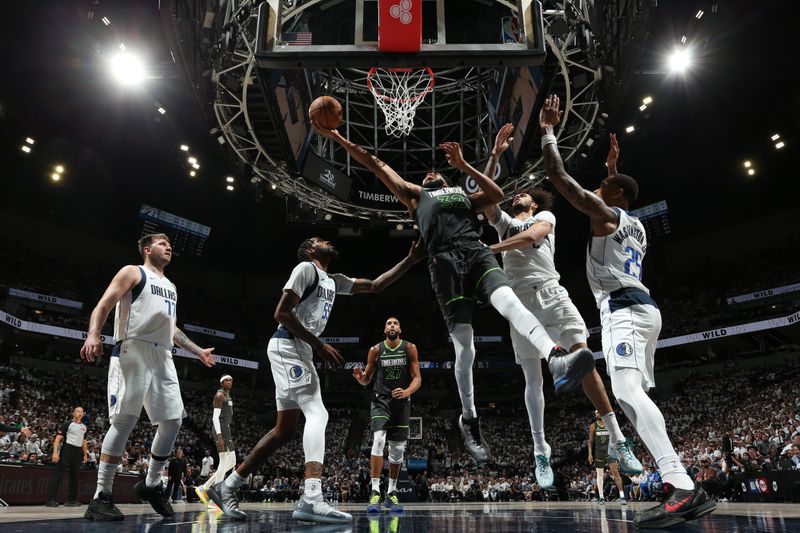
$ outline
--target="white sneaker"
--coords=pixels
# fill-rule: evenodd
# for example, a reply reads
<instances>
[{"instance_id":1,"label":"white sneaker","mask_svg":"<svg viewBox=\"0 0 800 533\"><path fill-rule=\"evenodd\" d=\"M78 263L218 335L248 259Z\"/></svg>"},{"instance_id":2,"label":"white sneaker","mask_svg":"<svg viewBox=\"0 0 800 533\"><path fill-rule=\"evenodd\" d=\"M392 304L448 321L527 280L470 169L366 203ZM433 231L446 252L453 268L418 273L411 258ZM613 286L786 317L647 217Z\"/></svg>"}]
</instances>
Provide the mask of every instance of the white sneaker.
<instances>
[{"instance_id":1,"label":"white sneaker","mask_svg":"<svg viewBox=\"0 0 800 533\"><path fill-rule=\"evenodd\" d=\"M352 521L352 515L335 509L322 499L312 501L308 501L305 497L301 497L296 504L292 516L295 519L299 520L323 523L347 523Z\"/></svg>"},{"instance_id":2,"label":"white sneaker","mask_svg":"<svg viewBox=\"0 0 800 533\"><path fill-rule=\"evenodd\" d=\"M618 460L620 470L629 475L640 474L643 470L641 463L636 457L633 452L631 444L627 441L620 441L608 448L608 455L613 458Z\"/></svg>"}]
</instances>

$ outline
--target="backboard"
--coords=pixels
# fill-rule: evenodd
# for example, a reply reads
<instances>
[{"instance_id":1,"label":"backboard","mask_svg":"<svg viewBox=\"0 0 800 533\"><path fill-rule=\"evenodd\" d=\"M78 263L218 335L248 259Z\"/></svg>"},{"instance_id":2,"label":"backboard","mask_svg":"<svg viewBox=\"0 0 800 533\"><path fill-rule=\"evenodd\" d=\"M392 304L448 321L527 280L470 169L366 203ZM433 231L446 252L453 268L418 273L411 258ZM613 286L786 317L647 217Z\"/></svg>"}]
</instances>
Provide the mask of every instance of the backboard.
<instances>
[{"instance_id":1,"label":"backboard","mask_svg":"<svg viewBox=\"0 0 800 533\"><path fill-rule=\"evenodd\" d=\"M545 56L545 39L541 3L537 0L313 0L299 1L269 0L260 6L255 56L261 68L360 68L383 67L532 66L540 64ZM386 32L390 22L397 23L409 22L407 31L421 36L418 52L385 52ZM393 14L385 19L379 32L379 12ZM421 32L417 21L409 13L421 13Z\"/></svg>"}]
</instances>

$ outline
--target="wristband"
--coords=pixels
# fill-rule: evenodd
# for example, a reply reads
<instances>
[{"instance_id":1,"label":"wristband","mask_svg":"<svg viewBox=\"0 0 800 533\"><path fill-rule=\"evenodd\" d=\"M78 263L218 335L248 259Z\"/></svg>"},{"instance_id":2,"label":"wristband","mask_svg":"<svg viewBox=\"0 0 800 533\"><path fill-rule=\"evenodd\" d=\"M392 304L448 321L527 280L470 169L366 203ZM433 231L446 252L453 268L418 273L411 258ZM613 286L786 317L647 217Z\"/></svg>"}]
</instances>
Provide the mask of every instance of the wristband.
<instances>
[{"instance_id":1,"label":"wristband","mask_svg":"<svg viewBox=\"0 0 800 533\"><path fill-rule=\"evenodd\" d=\"M541 148L543 151L546 145L552 144L557 145L557 139L555 135L551 133L550 133L543 135L541 139Z\"/></svg>"}]
</instances>

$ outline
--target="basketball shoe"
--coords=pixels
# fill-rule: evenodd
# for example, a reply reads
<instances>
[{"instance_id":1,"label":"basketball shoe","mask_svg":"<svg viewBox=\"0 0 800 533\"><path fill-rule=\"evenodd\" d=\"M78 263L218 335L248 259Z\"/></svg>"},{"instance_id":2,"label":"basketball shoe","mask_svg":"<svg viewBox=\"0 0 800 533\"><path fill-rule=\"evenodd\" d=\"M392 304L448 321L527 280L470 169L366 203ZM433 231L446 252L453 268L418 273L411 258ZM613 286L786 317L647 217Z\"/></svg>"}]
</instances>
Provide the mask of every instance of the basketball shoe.
<instances>
[{"instance_id":1,"label":"basketball shoe","mask_svg":"<svg viewBox=\"0 0 800 533\"><path fill-rule=\"evenodd\" d=\"M555 393L560 394L574 390L579 387L581 380L595 367L594 357L591 351L587 348L582 348L569 353L561 347L556 346L552 349L548 362L548 366L554 379Z\"/></svg>"},{"instance_id":2,"label":"basketball shoe","mask_svg":"<svg viewBox=\"0 0 800 533\"><path fill-rule=\"evenodd\" d=\"M696 484L693 489L689 490L678 489L670 484L665 484L665 497L661 504L639 513L635 516L634 522L638 528L661 528L700 518L713 512L716 507L715 503L701 487Z\"/></svg>"},{"instance_id":3,"label":"basketball shoe","mask_svg":"<svg viewBox=\"0 0 800 533\"><path fill-rule=\"evenodd\" d=\"M467 420L461 415L458 422L464 441L465 447L469 454L479 463L484 463L491 460L491 451L482 436L479 417Z\"/></svg>"}]
</instances>

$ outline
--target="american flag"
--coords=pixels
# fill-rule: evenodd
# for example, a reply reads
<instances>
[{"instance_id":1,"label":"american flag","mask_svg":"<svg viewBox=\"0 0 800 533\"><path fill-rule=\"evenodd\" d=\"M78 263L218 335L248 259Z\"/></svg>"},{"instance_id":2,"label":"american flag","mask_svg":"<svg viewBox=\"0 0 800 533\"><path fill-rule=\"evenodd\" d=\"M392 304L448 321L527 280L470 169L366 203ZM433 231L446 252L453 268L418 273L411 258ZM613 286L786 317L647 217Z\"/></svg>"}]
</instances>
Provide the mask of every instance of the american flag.
<instances>
[{"instance_id":1,"label":"american flag","mask_svg":"<svg viewBox=\"0 0 800 533\"><path fill-rule=\"evenodd\" d=\"M291 46L300 46L311 45L312 41L312 32L298 32L294 33L282 33L282 40Z\"/></svg>"}]
</instances>

